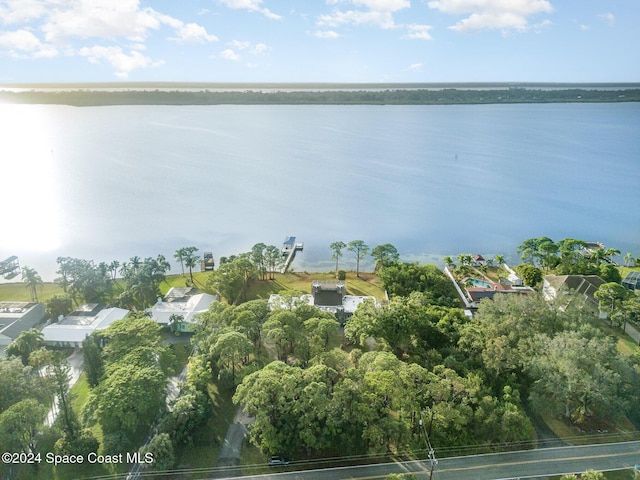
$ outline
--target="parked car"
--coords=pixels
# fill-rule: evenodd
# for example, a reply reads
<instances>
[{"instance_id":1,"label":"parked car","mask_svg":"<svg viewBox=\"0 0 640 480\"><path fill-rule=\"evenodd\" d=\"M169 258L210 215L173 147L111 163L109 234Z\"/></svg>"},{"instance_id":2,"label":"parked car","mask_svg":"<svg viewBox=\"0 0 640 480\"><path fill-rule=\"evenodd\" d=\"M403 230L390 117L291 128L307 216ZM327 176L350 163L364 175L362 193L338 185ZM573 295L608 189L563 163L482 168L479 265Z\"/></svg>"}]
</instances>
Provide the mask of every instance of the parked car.
<instances>
[{"instance_id":1,"label":"parked car","mask_svg":"<svg viewBox=\"0 0 640 480\"><path fill-rule=\"evenodd\" d=\"M289 465L289 459L285 457L279 456L272 456L268 458L268 465L272 467L277 466L285 466Z\"/></svg>"}]
</instances>

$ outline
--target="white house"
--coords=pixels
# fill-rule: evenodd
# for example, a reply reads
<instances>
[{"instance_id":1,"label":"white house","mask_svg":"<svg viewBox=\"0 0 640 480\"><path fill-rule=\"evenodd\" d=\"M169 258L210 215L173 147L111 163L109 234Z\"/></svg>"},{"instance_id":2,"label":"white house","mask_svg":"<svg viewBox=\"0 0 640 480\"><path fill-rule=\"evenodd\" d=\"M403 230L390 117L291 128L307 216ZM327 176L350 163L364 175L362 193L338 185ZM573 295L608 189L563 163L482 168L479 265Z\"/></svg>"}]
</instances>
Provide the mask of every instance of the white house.
<instances>
[{"instance_id":1,"label":"white house","mask_svg":"<svg viewBox=\"0 0 640 480\"><path fill-rule=\"evenodd\" d=\"M207 311L212 302L217 300L216 296L208 294L196 293L194 289L186 288L177 288L173 287L163 299L158 299L157 303L147 310L153 319L160 325L169 325L176 321L176 330L182 332L192 332L197 324L196 315Z\"/></svg>"},{"instance_id":2,"label":"white house","mask_svg":"<svg viewBox=\"0 0 640 480\"><path fill-rule=\"evenodd\" d=\"M79 307L76 311L65 317L58 322L45 326L42 331L44 339L46 345L55 346L62 346L81 347L85 338L95 331L105 329L111 325L114 321L119 320L125 317L129 314L129 310L118 308L106 308L102 305L96 304L86 304Z\"/></svg>"}]
</instances>

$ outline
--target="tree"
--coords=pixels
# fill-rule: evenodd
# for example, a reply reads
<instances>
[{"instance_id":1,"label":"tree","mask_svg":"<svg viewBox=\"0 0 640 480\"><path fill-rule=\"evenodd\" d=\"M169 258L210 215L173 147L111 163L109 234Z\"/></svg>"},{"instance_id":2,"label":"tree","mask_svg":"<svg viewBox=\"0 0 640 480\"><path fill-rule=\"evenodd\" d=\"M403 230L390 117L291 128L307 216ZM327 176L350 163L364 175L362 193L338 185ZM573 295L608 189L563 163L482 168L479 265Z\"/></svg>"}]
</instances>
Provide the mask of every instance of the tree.
<instances>
[{"instance_id":1,"label":"tree","mask_svg":"<svg viewBox=\"0 0 640 480\"><path fill-rule=\"evenodd\" d=\"M0 360L0 414L12 405L29 398L40 400L44 400L47 396L47 394L43 379L33 373L33 366L25 366L22 362L20 358L2 357Z\"/></svg>"},{"instance_id":2,"label":"tree","mask_svg":"<svg viewBox=\"0 0 640 480\"><path fill-rule=\"evenodd\" d=\"M108 264L108 270L111 274L112 276L112 280L115 281L118 270L120 266L120 262L117 260L115 260Z\"/></svg>"},{"instance_id":3,"label":"tree","mask_svg":"<svg viewBox=\"0 0 640 480\"><path fill-rule=\"evenodd\" d=\"M269 272L269 277L272 281L274 278L274 273L282 268L284 264L284 259L281 252L275 245L270 245L266 247L264 253L264 257L266 266Z\"/></svg>"},{"instance_id":4,"label":"tree","mask_svg":"<svg viewBox=\"0 0 640 480\"><path fill-rule=\"evenodd\" d=\"M598 335L592 330L586 331L562 331L551 338L547 334L536 337L534 352L529 369L534 381L532 389L532 400L537 409L553 406L568 419L581 423L588 417L608 419L625 411L625 402L629 400L620 388L628 370L627 361L617 351L615 341L611 338Z\"/></svg>"},{"instance_id":5,"label":"tree","mask_svg":"<svg viewBox=\"0 0 640 480\"><path fill-rule=\"evenodd\" d=\"M599 276L606 282L622 283L622 277L619 268L613 264L609 263L605 263L599 266Z\"/></svg>"},{"instance_id":6,"label":"tree","mask_svg":"<svg viewBox=\"0 0 640 480\"><path fill-rule=\"evenodd\" d=\"M455 267L455 264L452 257L450 256L445 256L443 259L443 261L446 267L450 270Z\"/></svg>"},{"instance_id":7,"label":"tree","mask_svg":"<svg viewBox=\"0 0 640 480\"><path fill-rule=\"evenodd\" d=\"M332 251L332 259L336 260L336 265L335 270L337 276L338 268L338 262L339 258L343 255L342 250L347 246L344 242L340 241L336 241L336 242L331 243L329 247Z\"/></svg>"},{"instance_id":8,"label":"tree","mask_svg":"<svg viewBox=\"0 0 640 480\"><path fill-rule=\"evenodd\" d=\"M386 242L385 244L379 245L375 247L371 250L371 255L375 260L375 270L377 271L385 267L390 265L399 259L399 254L395 246Z\"/></svg>"},{"instance_id":9,"label":"tree","mask_svg":"<svg viewBox=\"0 0 640 480\"><path fill-rule=\"evenodd\" d=\"M359 277L359 265L361 260L367 255L369 251L369 247L361 240L353 240L348 243L347 249L355 254L356 262L356 276Z\"/></svg>"},{"instance_id":10,"label":"tree","mask_svg":"<svg viewBox=\"0 0 640 480\"><path fill-rule=\"evenodd\" d=\"M180 248L176 250L174 254L174 258L179 262L181 266L182 274L184 277L184 259L186 255L185 248Z\"/></svg>"},{"instance_id":11,"label":"tree","mask_svg":"<svg viewBox=\"0 0 640 480\"><path fill-rule=\"evenodd\" d=\"M29 453L35 451L37 436L46 415L46 408L33 399L25 399L11 406L0 415L0 445L3 451Z\"/></svg>"},{"instance_id":12,"label":"tree","mask_svg":"<svg viewBox=\"0 0 640 480\"><path fill-rule=\"evenodd\" d=\"M504 264L505 262L504 256L502 255L496 255L495 257L495 261L498 266L500 266Z\"/></svg>"},{"instance_id":13,"label":"tree","mask_svg":"<svg viewBox=\"0 0 640 480\"><path fill-rule=\"evenodd\" d=\"M9 344L6 349L6 354L9 356L20 356L24 365L29 365L29 357L31 353L40 349L44 344L44 338L42 332L36 328L21 332L19 336Z\"/></svg>"},{"instance_id":14,"label":"tree","mask_svg":"<svg viewBox=\"0 0 640 480\"><path fill-rule=\"evenodd\" d=\"M161 471L168 470L174 467L176 462L173 445L170 436L166 433L159 433L152 438L147 445L142 448L141 451L144 459L147 454L154 460L150 463L144 465L156 471Z\"/></svg>"},{"instance_id":15,"label":"tree","mask_svg":"<svg viewBox=\"0 0 640 480\"><path fill-rule=\"evenodd\" d=\"M44 283L37 271L26 266L22 268L22 277L25 287L29 289L31 295L31 299L34 303L38 301L37 292L39 288L42 289Z\"/></svg>"},{"instance_id":16,"label":"tree","mask_svg":"<svg viewBox=\"0 0 640 480\"><path fill-rule=\"evenodd\" d=\"M538 251L536 255L540 258L542 266L544 266L547 272L556 265L558 260L556 256L559 250L559 246L547 237L542 237L538 239Z\"/></svg>"},{"instance_id":17,"label":"tree","mask_svg":"<svg viewBox=\"0 0 640 480\"><path fill-rule=\"evenodd\" d=\"M117 362L107 368L105 378L95 387L90 396L89 404L94 406L96 415L105 433L122 432L128 436L136 432L138 428L150 425L164 406L167 381L161 369L155 366L134 366L124 362Z\"/></svg>"},{"instance_id":18,"label":"tree","mask_svg":"<svg viewBox=\"0 0 640 480\"><path fill-rule=\"evenodd\" d=\"M207 287L215 291L230 304L236 304L247 300L246 295L250 280L255 277L256 271L254 266L245 253L231 261L223 264L222 261L218 270L212 272L207 281Z\"/></svg>"},{"instance_id":19,"label":"tree","mask_svg":"<svg viewBox=\"0 0 640 480\"><path fill-rule=\"evenodd\" d=\"M609 313L608 313L611 324L615 316L622 306L622 302L629 297L629 291L627 290L620 284L615 282L609 282L599 286L598 290L594 293L594 297L599 300L600 308L603 309L608 309Z\"/></svg>"},{"instance_id":20,"label":"tree","mask_svg":"<svg viewBox=\"0 0 640 480\"><path fill-rule=\"evenodd\" d=\"M633 265L634 258L632 254L633 253L628 252L624 257L624 265L625 267L629 267Z\"/></svg>"},{"instance_id":21,"label":"tree","mask_svg":"<svg viewBox=\"0 0 640 480\"><path fill-rule=\"evenodd\" d=\"M98 384L104 373L104 361L101 352L99 331L95 331L83 341L83 368L86 374L89 386L93 388Z\"/></svg>"},{"instance_id":22,"label":"tree","mask_svg":"<svg viewBox=\"0 0 640 480\"><path fill-rule=\"evenodd\" d=\"M521 276L525 284L529 286L534 287L543 280L542 271L537 267L527 264L522 264L517 267L518 274Z\"/></svg>"},{"instance_id":23,"label":"tree","mask_svg":"<svg viewBox=\"0 0 640 480\"><path fill-rule=\"evenodd\" d=\"M187 257L186 257L184 261L185 265L189 268L189 272L191 283L193 283L193 268L197 265L199 258L199 256L194 253L189 253Z\"/></svg>"},{"instance_id":24,"label":"tree","mask_svg":"<svg viewBox=\"0 0 640 480\"><path fill-rule=\"evenodd\" d=\"M252 248L250 254L250 258L256 269L261 280L265 280L266 278L267 265L266 262L266 245L263 243L256 243Z\"/></svg>"},{"instance_id":25,"label":"tree","mask_svg":"<svg viewBox=\"0 0 640 480\"><path fill-rule=\"evenodd\" d=\"M70 402L70 389L69 384L71 377L71 369L67 361L59 352L55 352L51 358L50 372L55 389L59 408L59 415L65 435L70 441L76 438L80 430L80 426L75 412Z\"/></svg>"},{"instance_id":26,"label":"tree","mask_svg":"<svg viewBox=\"0 0 640 480\"><path fill-rule=\"evenodd\" d=\"M431 264L423 265L416 263L395 262L396 263L387 266L379 272L379 276L384 287L391 296L407 296L413 292L423 292L430 298L430 302L436 304L449 306L458 305L458 298L454 287L448 277L437 267Z\"/></svg>"},{"instance_id":27,"label":"tree","mask_svg":"<svg viewBox=\"0 0 640 480\"><path fill-rule=\"evenodd\" d=\"M225 370L231 370L233 386L236 380L236 370L247 363L248 357L253 351L253 343L245 336L238 332L233 331L227 333L221 334L212 348L212 353L219 357L218 365Z\"/></svg>"},{"instance_id":28,"label":"tree","mask_svg":"<svg viewBox=\"0 0 640 480\"><path fill-rule=\"evenodd\" d=\"M45 302L46 311L49 318L53 321L57 321L61 316L65 316L69 314L73 311L73 302L71 297L67 294L61 295L55 295L53 296Z\"/></svg>"}]
</instances>

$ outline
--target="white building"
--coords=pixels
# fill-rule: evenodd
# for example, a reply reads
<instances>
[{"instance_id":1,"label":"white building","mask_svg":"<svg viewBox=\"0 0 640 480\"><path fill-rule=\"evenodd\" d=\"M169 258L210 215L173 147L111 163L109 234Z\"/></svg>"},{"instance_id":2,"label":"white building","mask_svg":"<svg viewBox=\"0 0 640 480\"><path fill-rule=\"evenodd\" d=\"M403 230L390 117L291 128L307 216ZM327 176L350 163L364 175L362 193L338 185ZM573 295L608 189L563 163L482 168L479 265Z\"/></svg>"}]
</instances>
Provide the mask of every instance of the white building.
<instances>
[{"instance_id":1,"label":"white building","mask_svg":"<svg viewBox=\"0 0 640 480\"><path fill-rule=\"evenodd\" d=\"M118 308L106 308L102 305L96 304L86 304L81 306L74 312L57 322L44 327L42 331L46 345L55 346L62 346L81 347L85 338L95 331L105 329L111 325L114 321L119 320L125 317L129 314L129 310Z\"/></svg>"},{"instance_id":2,"label":"white building","mask_svg":"<svg viewBox=\"0 0 640 480\"><path fill-rule=\"evenodd\" d=\"M197 324L196 315L207 311L212 302L217 300L216 296L208 294L196 293L196 289L186 288L177 288L175 287L169 290L163 299L158 299L157 303L147 310L150 314L152 319L156 320L158 324L166 326L176 321L176 330L182 332L192 332Z\"/></svg>"}]
</instances>

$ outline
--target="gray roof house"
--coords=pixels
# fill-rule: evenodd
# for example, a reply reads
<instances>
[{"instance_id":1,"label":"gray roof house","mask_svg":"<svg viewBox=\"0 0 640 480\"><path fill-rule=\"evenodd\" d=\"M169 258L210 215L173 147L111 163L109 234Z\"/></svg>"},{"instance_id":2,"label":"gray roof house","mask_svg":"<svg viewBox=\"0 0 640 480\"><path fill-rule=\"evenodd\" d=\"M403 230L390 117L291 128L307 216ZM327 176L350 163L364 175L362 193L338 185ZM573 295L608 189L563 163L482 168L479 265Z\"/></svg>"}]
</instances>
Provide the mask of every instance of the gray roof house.
<instances>
[{"instance_id":1,"label":"gray roof house","mask_svg":"<svg viewBox=\"0 0 640 480\"><path fill-rule=\"evenodd\" d=\"M594 295L600 286L606 282L600 277L596 275L564 275L560 276L554 275L545 275L543 285L543 293L546 299L550 299L555 298L559 291L563 288L567 288L574 291L583 297L586 304L593 308L595 312L599 312L598 301Z\"/></svg>"},{"instance_id":2,"label":"gray roof house","mask_svg":"<svg viewBox=\"0 0 640 480\"><path fill-rule=\"evenodd\" d=\"M4 301L0 303L0 350L4 352L4 347L7 346L24 331L29 330L46 318L45 306L41 303L27 302L14 302Z\"/></svg>"},{"instance_id":3,"label":"gray roof house","mask_svg":"<svg viewBox=\"0 0 640 480\"><path fill-rule=\"evenodd\" d=\"M303 295L294 299L308 305L312 305L324 311L334 314L338 320L342 323L348 319L356 310L360 304L367 300L378 303L374 296L355 296L346 294L346 283L343 281L316 281L312 281L311 294ZM287 308L281 296L276 294L271 294L269 300L269 306L271 309L278 308Z\"/></svg>"}]
</instances>

